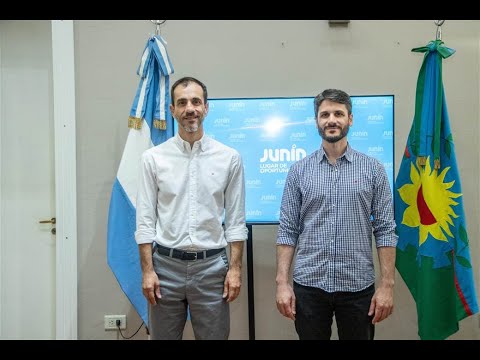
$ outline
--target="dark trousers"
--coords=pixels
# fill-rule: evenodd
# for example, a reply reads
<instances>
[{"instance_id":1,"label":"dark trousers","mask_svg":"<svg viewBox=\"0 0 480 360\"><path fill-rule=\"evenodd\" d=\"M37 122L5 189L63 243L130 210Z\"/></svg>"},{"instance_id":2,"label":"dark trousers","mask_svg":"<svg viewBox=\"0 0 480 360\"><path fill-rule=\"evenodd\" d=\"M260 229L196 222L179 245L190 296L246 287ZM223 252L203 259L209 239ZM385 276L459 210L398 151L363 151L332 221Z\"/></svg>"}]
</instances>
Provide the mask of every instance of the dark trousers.
<instances>
[{"instance_id":1,"label":"dark trousers","mask_svg":"<svg viewBox=\"0 0 480 360\"><path fill-rule=\"evenodd\" d=\"M295 327L300 340L329 340L332 332L331 328L334 314L335 316L338 332L338 336L340 340L373 340L374 336L374 326L372 323L373 316L368 316L370 303L375 291L374 285L358 292L337 292L329 293L317 288L300 285L294 282L293 287L296 298L296 314Z\"/></svg>"}]
</instances>

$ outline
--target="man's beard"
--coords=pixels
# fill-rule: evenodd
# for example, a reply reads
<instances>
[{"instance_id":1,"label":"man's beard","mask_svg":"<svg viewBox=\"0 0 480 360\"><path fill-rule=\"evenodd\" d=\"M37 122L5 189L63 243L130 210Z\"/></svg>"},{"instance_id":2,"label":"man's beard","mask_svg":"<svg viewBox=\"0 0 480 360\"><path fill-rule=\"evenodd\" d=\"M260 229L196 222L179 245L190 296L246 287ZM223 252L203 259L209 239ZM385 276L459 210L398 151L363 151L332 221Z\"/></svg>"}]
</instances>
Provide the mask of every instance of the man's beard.
<instances>
[{"instance_id":1,"label":"man's beard","mask_svg":"<svg viewBox=\"0 0 480 360\"><path fill-rule=\"evenodd\" d=\"M198 124L196 124L191 126L187 125L183 125L182 127L186 132L191 133L197 132L199 127Z\"/></svg>"},{"instance_id":2,"label":"man's beard","mask_svg":"<svg viewBox=\"0 0 480 360\"><path fill-rule=\"evenodd\" d=\"M319 133L322 138L326 141L330 143L335 143L347 136L347 135L349 131L349 126L347 123L344 128L340 129L340 133L339 135L331 136L327 135L324 129L323 129L318 126L317 127Z\"/></svg>"},{"instance_id":3,"label":"man's beard","mask_svg":"<svg viewBox=\"0 0 480 360\"><path fill-rule=\"evenodd\" d=\"M182 128L187 132L189 133L193 133L197 132L199 128L203 121L203 118L199 118L196 124L191 125L187 123L189 122L187 120L186 124L182 124Z\"/></svg>"}]
</instances>

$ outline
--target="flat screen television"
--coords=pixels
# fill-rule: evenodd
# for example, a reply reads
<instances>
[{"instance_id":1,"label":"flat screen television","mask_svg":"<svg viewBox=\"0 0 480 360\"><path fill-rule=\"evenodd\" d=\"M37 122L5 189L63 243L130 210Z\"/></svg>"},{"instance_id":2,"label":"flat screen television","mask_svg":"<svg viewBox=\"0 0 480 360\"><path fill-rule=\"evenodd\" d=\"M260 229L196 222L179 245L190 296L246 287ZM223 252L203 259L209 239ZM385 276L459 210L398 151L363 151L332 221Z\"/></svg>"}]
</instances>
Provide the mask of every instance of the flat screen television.
<instances>
[{"instance_id":1,"label":"flat screen television","mask_svg":"<svg viewBox=\"0 0 480 360\"><path fill-rule=\"evenodd\" d=\"M289 98L221 98L209 99L209 112L204 122L204 129L206 134L239 151L244 162L246 187L246 221L250 224L278 224L280 206L285 180L290 166L295 162L312 153L319 148L321 141L316 125L313 102L315 97L291 97ZM394 144L393 140L394 126L394 95L370 95L368 96L352 96L353 125L348 134L348 140L353 148L379 159L384 164L393 194L394 178Z\"/></svg>"}]
</instances>

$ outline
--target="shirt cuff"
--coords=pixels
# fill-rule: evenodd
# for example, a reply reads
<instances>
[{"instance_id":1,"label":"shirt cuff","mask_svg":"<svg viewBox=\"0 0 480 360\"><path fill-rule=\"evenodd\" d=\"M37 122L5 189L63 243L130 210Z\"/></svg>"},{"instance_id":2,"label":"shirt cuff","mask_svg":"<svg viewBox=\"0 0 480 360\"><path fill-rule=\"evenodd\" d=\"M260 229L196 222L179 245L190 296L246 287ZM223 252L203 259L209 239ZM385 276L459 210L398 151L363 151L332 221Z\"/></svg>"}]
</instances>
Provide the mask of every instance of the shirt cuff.
<instances>
[{"instance_id":1,"label":"shirt cuff","mask_svg":"<svg viewBox=\"0 0 480 360\"><path fill-rule=\"evenodd\" d=\"M229 229L229 230L225 232L225 237L227 242L241 241L245 241L248 237L248 230L247 228L242 226L243 227L233 229Z\"/></svg>"}]
</instances>

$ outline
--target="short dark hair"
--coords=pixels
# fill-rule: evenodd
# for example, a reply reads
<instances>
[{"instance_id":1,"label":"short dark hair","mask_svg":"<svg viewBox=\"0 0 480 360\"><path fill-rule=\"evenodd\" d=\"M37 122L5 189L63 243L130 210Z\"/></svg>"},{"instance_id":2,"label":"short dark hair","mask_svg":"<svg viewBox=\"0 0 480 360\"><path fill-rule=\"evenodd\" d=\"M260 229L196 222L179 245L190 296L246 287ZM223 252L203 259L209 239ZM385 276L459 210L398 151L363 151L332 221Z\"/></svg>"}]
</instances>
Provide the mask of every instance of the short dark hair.
<instances>
[{"instance_id":1,"label":"short dark hair","mask_svg":"<svg viewBox=\"0 0 480 360\"><path fill-rule=\"evenodd\" d=\"M199 80L192 77L182 77L173 84L171 88L171 104L175 105L174 102L174 90L175 90L177 86L181 84L182 86L186 87L192 82L196 83L197 84L202 87L203 91L204 103L206 104L208 100L208 94L206 85L204 84L200 81Z\"/></svg>"},{"instance_id":2,"label":"short dark hair","mask_svg":"<svg viewBox=\"0 0 480 360\"><path fill-rule=\"evenodd\" d=\"M325 100L329 100L336 103L343 104L346 106L349 116L352 112L352 104L350 96L345 92L341 90L335 89L326 89L315 97L314 104L315 118L317 118L320 105Z\"/></svg>"}]
</instances>

